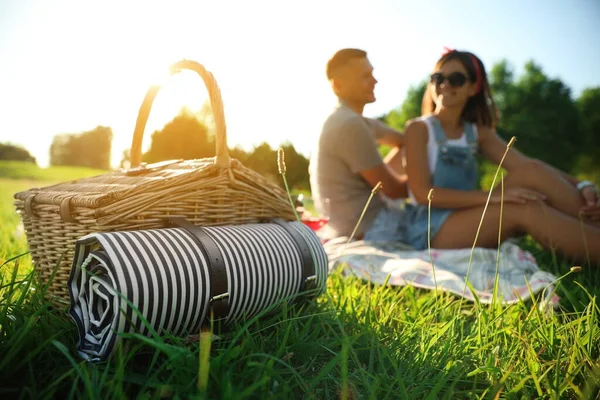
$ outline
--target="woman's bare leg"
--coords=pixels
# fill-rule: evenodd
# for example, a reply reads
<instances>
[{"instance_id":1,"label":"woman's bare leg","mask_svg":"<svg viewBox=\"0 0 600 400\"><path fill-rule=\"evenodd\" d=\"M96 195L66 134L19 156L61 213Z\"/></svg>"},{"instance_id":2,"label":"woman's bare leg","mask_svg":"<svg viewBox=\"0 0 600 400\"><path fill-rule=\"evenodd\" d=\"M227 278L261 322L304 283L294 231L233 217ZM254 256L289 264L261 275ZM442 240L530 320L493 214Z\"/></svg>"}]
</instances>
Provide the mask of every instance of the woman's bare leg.
<instances>
[{"instance_id":1,"label":"woman's bare leg","mask_svg":"<svg viewBox=\"0 0 600 400\"><path fill-rule=\"evenodd\" d=\"M577 219L544 204L532 201L526 204L504 204L501 240L503 241L509 237L526 233L530 234L546 248L554 248L566 256L582 262L588 260L594 264L600 262L600 229L587 224L583 224ZM439 248L459 248L472 247L483 211L483 206L456 211L452 213L432 240L432 247ZM500 205L489 205L478 238L477 247L497 248L500 223Z\"/></svg>"},{"instance_id":2,"label":"woman's bare leg","mask_svg":"<svg viewBox=\"0 0 600 400\"><path fill-rule=\"evenodd\" d=\"M540 162L534 160L523 164L519 167L509 173L504 179L504 187L521 187L533 190L546 196L548 205L562 212L578 219L580 210L584 203L583 198L578 190L568 181L547 166ZM498 193L501 189L499 184L494 190ZM599 226L589 221L583 222Z\"/></svg>"}]
</instances>

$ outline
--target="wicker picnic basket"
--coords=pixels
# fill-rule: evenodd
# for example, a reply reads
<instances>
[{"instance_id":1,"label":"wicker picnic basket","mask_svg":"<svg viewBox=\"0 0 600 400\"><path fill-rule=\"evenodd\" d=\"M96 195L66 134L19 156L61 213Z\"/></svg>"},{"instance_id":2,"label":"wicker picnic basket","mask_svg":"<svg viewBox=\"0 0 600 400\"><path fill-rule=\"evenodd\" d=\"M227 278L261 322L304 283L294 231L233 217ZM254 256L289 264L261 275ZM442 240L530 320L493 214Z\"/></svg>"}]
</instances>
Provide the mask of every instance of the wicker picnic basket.
<instances>
[{"instance_id":1,"label":"wicker picnic basket","mask_svg":"<svg viewBox=\"0 0 600 400\"><path fill-rule=\"evenodd\" d=\"M131 167L97 176L15 193L16 207L22 218L35 270L42 284L48 285L47 298L60 305L67 305L69 301L67 282L72 265L75 243L82 236L95 232L147 229L165 227L167 217L180 216L197 225L211 226L245 224L278 217L289 221L295 218L286 193L281 188L258 173L243 166L238 160L230 158L227 142L225 119L220 91L212 74L196 61L182 60L172 66L172 75L184 69L197 72L207 87L216 126L216 156L211 158L166 161L147 165L141 163L142 138L151 107L160 87L154 86L149 89L139 110L131 148Z\"/></svg>"}]
</instances>

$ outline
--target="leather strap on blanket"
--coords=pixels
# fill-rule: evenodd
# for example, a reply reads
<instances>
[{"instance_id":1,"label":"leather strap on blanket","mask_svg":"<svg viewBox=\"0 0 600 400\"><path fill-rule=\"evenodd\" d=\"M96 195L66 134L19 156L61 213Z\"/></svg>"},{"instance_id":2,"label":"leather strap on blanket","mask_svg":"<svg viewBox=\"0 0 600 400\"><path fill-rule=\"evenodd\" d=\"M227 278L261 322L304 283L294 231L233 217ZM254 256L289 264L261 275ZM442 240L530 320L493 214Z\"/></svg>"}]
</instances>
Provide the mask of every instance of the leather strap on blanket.
<instances>
[{"instance_id":1,"label":"leather strap on blanket","mask_svg":"<svg viewBox=\"0 0 600 400\"><path fill-rule=\"evenodd\" d=\"M227 276L223 257L216 243L206 232L202 227L193 224L182 217L171 217L166 220L169 225L183 228L193 236L204 254L210 262L209 270L210 272L210 289L211 307L215 320L225 319L229 312L229 298ZM284 220L279 218L267 220L281 227L290 235L297 247L301 255L302 269L302 283L299 291L306 291L314 288L316 281L315 267L309 246L306 240L298 230Z\"/></svg>"},{"instance_id":2,"label":"leather strap on blanket","mask_svg":"<svg viewBox=\"0 0 600 400\"><path fill-rule=\"evenodd\" d=\"M226 318L229 312L229 299L227 275L225 267L224 259L215 241L206 233L202 227L193 224L181 217L171 217L166 220L169 225L181 227L191 234L196 240L200 248L209 261L211 307L214 319L216 321Z\"/></svg>"},{"instance_id":3,"label":"leather strap on blanket","mask_svg":"<svg viewBox=\"0 0 600 400\"><path fill-rule=\"evenodd\" d=\"M303 271L301 291L308 290L314 287L314 281L316 277L315 272L315 266L313 260L307 241L298 230L297 230L290 224L280 218L276 218L269 220L273 223L277 224L287 231L294 241L298 248L302 257L302 271Z\"/></svg>"}]
</instances>

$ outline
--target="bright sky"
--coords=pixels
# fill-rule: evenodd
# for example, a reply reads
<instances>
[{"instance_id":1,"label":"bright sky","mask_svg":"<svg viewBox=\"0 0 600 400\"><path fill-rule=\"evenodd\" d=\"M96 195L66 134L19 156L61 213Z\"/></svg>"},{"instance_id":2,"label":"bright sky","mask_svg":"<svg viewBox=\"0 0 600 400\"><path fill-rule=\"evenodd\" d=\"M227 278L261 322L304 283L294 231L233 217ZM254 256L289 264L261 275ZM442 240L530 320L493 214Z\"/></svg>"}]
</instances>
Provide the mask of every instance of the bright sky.
<instances>
[{"instance_id":1,"label":"bright sky","mask_svg":"<svg viewBox=\"0 0 600 400\"><path fill-rule=\"evenodd\" d=\"M23 145L45 166L53 136L59 133L77 133L103 124L114 129L112 164L117 165L124 149L129 148L139 106L150 84L160 79L171 63L185 57L200 62L215 75L223 96L230 148L239 144L247 150L265 140L275 147L288 140L303 154L309 155L322 123L336 102L324 75L326 60L341 47L358 47L367 50L379 83L376 89L377 102L365 108L366 116L378 116L400 105L409 86L417 83L429 74L444 46L473 51L480 56L488 68L505 57L520 71L527 60L535 59L549 76L562 78L577 95L583 88L600 85L600 2L596 0L532 0L524 1L426 0L410 1L388 0L308 0L293 2L284 0L220 1L112 1L12 0L0 0L0 141ZM146 130L145 148L149 145L151 132L164 126L184 104L197 111L208 96L200 79L190 73L171 79L157 98Z\"/></svg>"}]
</instances>

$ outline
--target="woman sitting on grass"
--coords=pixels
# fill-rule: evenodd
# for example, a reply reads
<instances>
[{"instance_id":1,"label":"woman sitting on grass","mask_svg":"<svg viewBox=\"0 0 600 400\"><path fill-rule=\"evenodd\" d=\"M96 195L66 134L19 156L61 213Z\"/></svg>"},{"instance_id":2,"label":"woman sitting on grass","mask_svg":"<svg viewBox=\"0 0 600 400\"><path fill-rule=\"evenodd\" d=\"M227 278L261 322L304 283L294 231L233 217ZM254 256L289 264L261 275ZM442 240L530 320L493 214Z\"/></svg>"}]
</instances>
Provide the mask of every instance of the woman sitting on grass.
<instances>
[{"instance_id":1,"label":"woman sitting on grass","mask_svg":"<svg viewBox=\"0 0 600 400\"><path fill-rule=\"evenodd\" d=\"M409 244L418 249L428 248L428 194L432 187L430 223L431 248L465 248L473 245L489 192L477 190L478 181L476 156L478 152L495 164L499 164L508 146L496 133L497 110L493 102L483 62L469 52L452 50L443 55L436 65L423 99L422 116L409 122L406 128L406 169L409 185L409 192L413 205L409 207ZM600 200L597 186L589 182L582 182L539 161L527 157L512 147L501 164L508 172L504 180L504 194L499 183L493 190L476 243L478 247L497 247L500 229L501 240L528 233L547 248L553 248L564 255L581 262L589 259L594 265L600 261Z\"/></svg>"}]
</instances>

